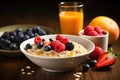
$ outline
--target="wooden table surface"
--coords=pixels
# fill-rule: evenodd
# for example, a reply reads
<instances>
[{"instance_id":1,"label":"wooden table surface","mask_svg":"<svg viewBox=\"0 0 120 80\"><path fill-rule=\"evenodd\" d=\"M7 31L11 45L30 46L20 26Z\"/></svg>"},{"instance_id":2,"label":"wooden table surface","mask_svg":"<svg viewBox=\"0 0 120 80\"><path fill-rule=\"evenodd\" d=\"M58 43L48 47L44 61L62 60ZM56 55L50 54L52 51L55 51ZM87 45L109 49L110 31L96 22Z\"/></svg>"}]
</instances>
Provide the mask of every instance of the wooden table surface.
<instances>
[{"instance_id":1,"label":"wooden table surface","mask_svg":"<svg viewBox=\"0 0 120 80\"><path fill-rule=\"evenodd\" d=\"M91 68L88 71L81 74L81 67L80 67L81 65L77 68L73 70L65 72L58 72L53 73L45 71L40 67L39 67L30 61L24 56L20 57L11 57L3 55L0 55L0 80L119 80L120 72L120 57L118 57L117 61L114 65L107 69L99 70L95 70ZM112 46L115 52L116 52L120 51L119 45L120 43L120 39L118 40L117 40L113 46ZM79 77L75 77L74 73L75 75L76 73L80 73L80 79ZM87 62L86 60L85 62ZM77 78L79 79L76 79Z\"/></svg>"},{"instance_id":2,"label":"wooden table surface","mask_svg":"<svg viewBox=\"0 0 120 80\"><path fill-rule=\"evenodd\" d=\"M30 61L24 56L20 57L13 57L2 55L0 53L0 80L119 80L120 78L120 55L117 60L117 61L114 65L107 69L101 70L95 70L91 68L86 72L82 73L81 72L81 65L77 68L73 70L65 72L57 73L53 73L45 71L40 67L39 67ZM48 7L51 7L49 8L44 8L48 10L45 10L38 5L40 3L35 4L33 0L32 2L28 3L26 1L23 5L21 2L12 3L14 2L8 3L4 3L4 6L1 2L0 10L1 8L0 17L0 27L9 25L20 24L31 24L42 25L50 28L54 30L56 34L60 32L58 16L58 11L56 7L53 8L48 2ZM120 52L120 37L112 46L115 52ZM89 20L85 20L85 25L91 19L89 17ZM80 73L80 76L76 77L75 76L76 73ZM43 8L44 5L41 4ZM28 5L25 7L23 6ZM53 5L56 6L58 5ZM39 9L40 11L37 10ZM85 17L87 17L86 15Z\"/></svg>"}]
</instances>

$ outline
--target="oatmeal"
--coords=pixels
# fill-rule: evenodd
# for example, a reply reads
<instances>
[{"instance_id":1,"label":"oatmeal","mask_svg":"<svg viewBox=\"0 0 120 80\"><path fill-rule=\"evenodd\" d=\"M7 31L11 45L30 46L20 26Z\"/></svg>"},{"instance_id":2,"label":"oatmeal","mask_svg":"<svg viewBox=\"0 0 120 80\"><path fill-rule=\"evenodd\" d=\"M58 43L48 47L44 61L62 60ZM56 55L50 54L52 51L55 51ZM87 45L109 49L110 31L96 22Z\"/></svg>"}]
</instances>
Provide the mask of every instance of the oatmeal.
<instances>
[{"instance_id":1,"label":"oatmeal","mask_svg":"<svg viewBox=\"0 0 120 80\"><path fill-rule=\"evenodd\" d=\"M25 49L26 49L27 52L33 55L40 56L56 57L67 57L80 56L78 55L87 53L87 49L82 45L72 41L68 40L68 38L66 38L60 35L57 35L55 40L49 39L50 40L41 39L41 38L37 36L34 40L35 44L27 44ZM35 39L37 38L38 38L39 39ZM62 38L64 39L61 39Z\"/></svg>"}]
</instances>

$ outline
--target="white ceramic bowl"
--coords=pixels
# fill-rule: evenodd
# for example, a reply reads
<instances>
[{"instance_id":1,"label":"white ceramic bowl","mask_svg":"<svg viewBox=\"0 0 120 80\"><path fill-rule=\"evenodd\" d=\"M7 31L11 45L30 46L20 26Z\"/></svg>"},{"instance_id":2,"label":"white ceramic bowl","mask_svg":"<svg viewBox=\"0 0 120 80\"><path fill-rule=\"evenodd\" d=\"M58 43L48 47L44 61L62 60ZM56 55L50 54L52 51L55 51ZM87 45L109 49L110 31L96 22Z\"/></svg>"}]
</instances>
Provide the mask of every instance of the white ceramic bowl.
<instances>
[{"instance_id":1,"label":"white ceramic bowl","mask_svg":"<svg viewBox=\"0 0 120 80\"><path fill-rule=\"evenodd\" d=\"M33 44L34 43L33 39L34 41L34 38L29 39L21 43L20 48L20 49L27 58L34 63L42 68L47 71L54 72L58 72L67 71L73 69L79 65L80 63L84 61L89 54L93 51L95 46L93 42L87 39L81 37L70 35L61 34L64 36L68 38L70 39L68 40L74 41L83 45L88 51L88 53L84 54L80 54L82 55L78 56L67 58L61 58L49 57L37 56L30 54L24 49L26 44L29 43ZM56 35L57 34L52 34L54 35L49 35L41 36L41 38L48 39L50 38L55 39Z\"/></svg>"},{"instance_id":2,"label":"white ceramic bowl","mask_svg":"<svg viewBox=\"0 0 120 80\"><path fill-rule=\"evenodd\" d=\"M109 33L107 31L103 31L104 33L104 35L100 36L91 36L85 35L83 34L84 30L81 30L79 33L80 36L84 38L86 38L92 41L93 41L94 44L102 48L105 52L108 51L108 45Z\"/></svg>"}]
</instances>

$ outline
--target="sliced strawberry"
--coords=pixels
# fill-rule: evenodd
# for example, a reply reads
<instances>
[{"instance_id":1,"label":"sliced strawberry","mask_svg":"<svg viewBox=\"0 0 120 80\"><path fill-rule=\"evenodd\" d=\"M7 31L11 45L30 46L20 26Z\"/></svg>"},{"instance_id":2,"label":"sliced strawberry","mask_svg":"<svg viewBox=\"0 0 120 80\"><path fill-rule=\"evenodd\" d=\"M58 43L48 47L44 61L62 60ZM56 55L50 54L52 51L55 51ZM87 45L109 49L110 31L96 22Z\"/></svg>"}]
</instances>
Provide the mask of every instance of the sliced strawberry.
<instances>
[{"instance_id":1,"label":"sliced strawberry","mask_svg":"<svg viewBox=\"0 0 120 80\"><path fill-rule=\"evenodd\" d=\"M115 54L113 54L110 52L106 52L100 56L95 66L96 68L100 68L110 66L114 64L115 64L117 58L116 58Z\"/></svg>"},{"instance_id":2,"label":"sliced strawberry","mask_svg":"<svg viewBox=\"0 0 120 80\"><path fill-rule=\"evenodd\" d=\"M101 47L97 46L95 46L95 50L94 48L93 52L90 53L89 57L93 60L98 60L99 56L104 53L103 49Z\"/></svg>"}]
</instances>

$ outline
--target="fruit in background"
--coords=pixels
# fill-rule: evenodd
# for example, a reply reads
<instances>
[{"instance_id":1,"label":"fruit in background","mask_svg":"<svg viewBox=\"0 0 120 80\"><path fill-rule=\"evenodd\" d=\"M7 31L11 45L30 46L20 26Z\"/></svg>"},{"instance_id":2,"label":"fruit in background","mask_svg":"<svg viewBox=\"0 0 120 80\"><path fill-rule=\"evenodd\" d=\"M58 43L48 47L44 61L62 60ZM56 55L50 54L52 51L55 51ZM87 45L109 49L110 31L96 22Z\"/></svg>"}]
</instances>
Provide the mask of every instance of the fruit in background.
<instances>
[{"instance_id":1,"label":"fruit in background","mask_svg":"<svg viewBox=\"0 0 120 80\"><path fill-rule=\"evenodd\" d=\"M94 27L87 25L89 26L86 26L83 33L84 35L93 36L102 36L104 34L102 32L104 31L98 26L97 26L93 28Z\"/></svg>"},{"instance_id":2,"label":"fruit in background","mask_svg":"<svg viewBox=\"0 0 120 80\"><path fill-rule=\"evenodd\" d=\"M93 52L90 53L89 56L92 60L98 60L99 56L103 54L104 52L102 48L98 46L95 46L95 50L94 48Z\"/></svg>"},{"instance_id":3,"label":"fruit in background","mask_svg":"<svg viewBox=\"0 0 120 80\"><path fill-rule=\"evenodd\" d=\"M110 66L114 64L115 64L115 63L117 59L115 55L117 54L114 54L112 49L111 47L110 51L103 53L105 54L100 55L100 56L95 66L97 68L101 68Z\"/></svg>"},{"instance_id":4,"label":"fruit in background","mask_svg":"<svg viewBox=\"0 0 120 80\"><path fill-rule=\"evenodd\" d=\"M29 39L30 38L34 38L32 37L45 35L48 33L46 31L41 28L39 27L41 26L35 26L32 28L28 28L24 30L21 28L20 27L15 29L15 30L9 32L7 31L3 33L0 37L0 49L7 50L19 50L19 47L22 41L23 42L25 40ZM34 42L37 44L38 39Z\"/></svg>"},{"instance_id":5,"label":"fruit in background","mask_svg":"<svg viewBox=\"0 0 120 80\"><path fill-rule=\"evenodd\" d=\"M94 18L93 18L88 25L92 26L93 27L98 26L102 28L104 30L108 31L109 33L109 45L112 45L118 38L120 34L119 33L119 27L115 20L112 19L106 16L98 16Z\"/></svg>"},{"instance_id":6,"label":"fruit in background","mask_svg":"<svg viewBox=\"0 0 120 80\"><path fill-rule=\"evenodd\" d=\"M87 34L91 31L93 31L93 27L91 26L86 26L84 30L84 34L83 32L84 35L89 35Z\"/></svg>"}]
</instances>

